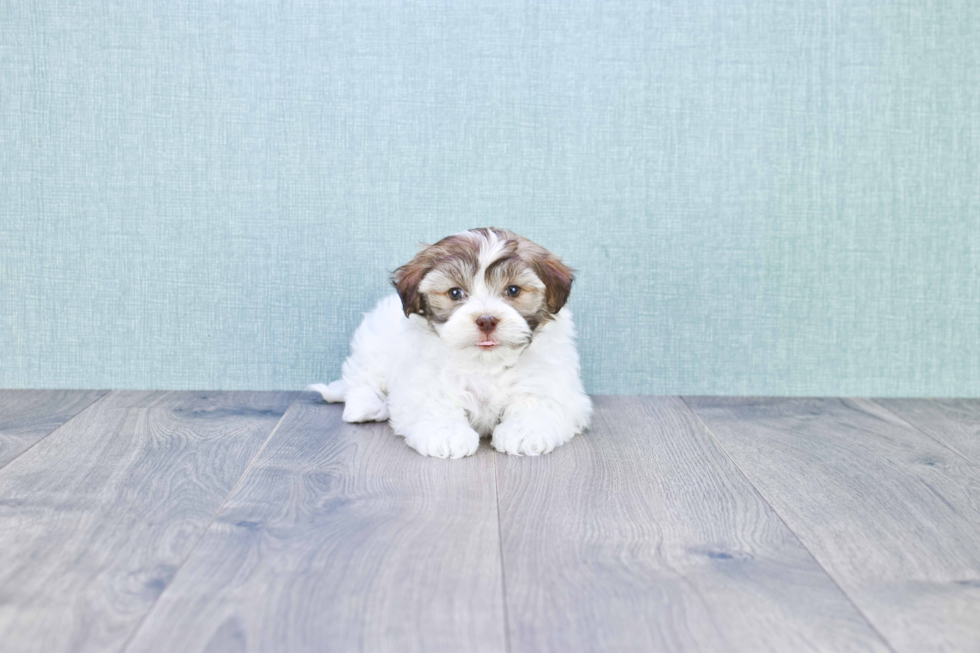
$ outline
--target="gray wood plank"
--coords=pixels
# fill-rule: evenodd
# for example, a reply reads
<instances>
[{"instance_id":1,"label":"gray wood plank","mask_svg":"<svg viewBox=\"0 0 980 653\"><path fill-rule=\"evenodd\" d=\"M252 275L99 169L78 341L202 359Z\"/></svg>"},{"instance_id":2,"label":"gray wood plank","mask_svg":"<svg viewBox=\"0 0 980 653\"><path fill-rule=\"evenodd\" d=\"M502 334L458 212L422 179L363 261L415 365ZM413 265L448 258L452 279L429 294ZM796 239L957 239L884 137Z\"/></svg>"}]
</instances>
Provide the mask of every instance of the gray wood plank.
<instances>
[{"instance_id":1,"label":"gray wood plank","mask_svg":"<svg viewBox=\"0 0 980 653\"><path fill-rule=\"evenodd\" d=\"M201 542L152 611L127 651L387 651L400 652L504 651L504 623L492 451L485 445L471 459L451 460L426 459L407 447L385 424L349 425L341 421L342 406L325 404L311 392L298 399Z\"/></svg>"},{"instance_id":2,"label":"gray wood plank","mask_svg":"<svg viewBox=\"0 0 980 653\"><path fill-rule=\"evenodd\" d=\"M928 435L976 464L980 464L980 399L876 399L875 401Z\"/></svg>"},{"instance_id":3,"label":"gray wood plank","mask_svg":"<svg viewBox=\"0 0 980 653\"><path fill-rule=\"evenodd\" d=\"M0 390L0 469L105 394L104 390L79 391L75 390Z\"/></svg>"},{"instance_id":4,"label":"gray wood plank","mask_svg":"<svg viewBox=\"0 0 980 653\"><path fill-rule=\"evenodd\" d=\"M541 458L497 457L497 475L511 651L515 653L553 651L885 651L887 647L846 597L728 459L680 399L657 397L598 397L592 432Z\"/></svg>"},{"instance_id":5,"label":"gray wood plank","mask_svg":"<svg viewBox=\"0 0 980 653\"><path fill-rule=\"evenodd\" d=\"M902 651L980 651L980 469L933 441L870 400L690 398L689 403L751 481L893 647Z\"/></svg>"},{"instance_id":6,"label":"gray wood plank","mask_svg":"<svg viewBox=\"0 0 980 653\"><path fill-rule=\"evenodd\" d=\"M0 470L0 639L4 653L23 651L106 651L119 649L160 594L278 422L295 393L210 393L112 392Z\"/></svg>"}]
</instances>

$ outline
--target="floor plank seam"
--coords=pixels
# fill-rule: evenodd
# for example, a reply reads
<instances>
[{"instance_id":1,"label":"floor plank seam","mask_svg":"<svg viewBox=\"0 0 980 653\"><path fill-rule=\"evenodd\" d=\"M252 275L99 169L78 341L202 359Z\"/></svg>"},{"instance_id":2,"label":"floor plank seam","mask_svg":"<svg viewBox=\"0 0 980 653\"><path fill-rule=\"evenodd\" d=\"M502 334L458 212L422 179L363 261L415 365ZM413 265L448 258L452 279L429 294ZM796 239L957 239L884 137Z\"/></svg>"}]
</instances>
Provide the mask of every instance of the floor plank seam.
<instances>
[{"instance_id":1,"label":"floor plank seam","mask_svg":"<svg viewBox=\"0 0 980 653\"><path fill-rule=\"evenodd\" d=\"M909 427L958 457L975 467L980 467L980 461L975 461L953 448L944 442L936 438L925 431L912 422L904 418L873 398L869 398L868 400Z\"/></svg>"},{"instance_id":2,"label":"floor plank seam","mask_svg":"<svg viewBox=\"0 0 980 653\"><path fill-rule=\"evenodd\" d=\"M742 469L688 401L686 397L681 395L680 399L705 430L711 438L763 502L767 505L776 517L782 523L825 574L877 636L890 652L897 653L896 649L838 582L838 581L819 560L810 548L806 546L802 539L789 525L782 516Z\"/></svg>"},{"instance_id":3,"label":"floor plank seam","mask_svg":"<svg viewBox=\"0 0 980 653\"><path fill-rule=\"evenodd\" d=\"M494 479L495 501L498 524L498 546L501 570L501 581L505 637L504 643L506 653L510 653L512 647L510 638L509 619L509 609L507 600L506 579L504 560L502 529L502 523L500 509L500 501L499 488L497 476L497 456L500 455L497 451L493 451L493 467Z\"/></svg>"},{"instance_id":4,"label":"floor plank seam","mask_svg":"<svg viewBox=\"0 0 980 653\"><path fill-rule=\"evenodd\" d=\"M77 418L78 416L92 408L96 404L111 394L112 390L106 390L100 395L96 397L87 405L64 422L19 453L5 463L0 466L0 471L19 458L52 435L60 430Z\"/></svg>"},{"instance_id":5,"label":"floor plank seam","mask_svg":"<svg viewBox=\"0 0 980 653\"><path fill-rule=\"evenodd\" d=\"M198 547L230 499L235 493L278 430L287 415L300 397L302 393L296 392L292 400L277 422L262 446L252 459L237 481L212 516L210 520L178 566L167 584L156 598L151 606L145 613L119 649L121 651L126 651L157 606L168 589L172 587L179 574Z\"/></svg>"}]
</instances>

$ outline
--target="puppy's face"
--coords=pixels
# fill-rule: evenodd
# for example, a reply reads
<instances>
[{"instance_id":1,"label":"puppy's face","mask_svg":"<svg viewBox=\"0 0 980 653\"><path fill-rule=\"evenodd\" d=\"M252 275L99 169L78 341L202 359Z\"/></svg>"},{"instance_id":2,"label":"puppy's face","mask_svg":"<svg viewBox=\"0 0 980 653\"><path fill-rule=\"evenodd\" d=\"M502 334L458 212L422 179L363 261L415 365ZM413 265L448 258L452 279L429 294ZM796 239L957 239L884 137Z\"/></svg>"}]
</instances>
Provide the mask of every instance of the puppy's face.
<instances>
[{"instance_id":1,"label":"puppy's face","mask_svg":"<svg viewBox=\"0 0 980 653\"><path fill-rule=\"evenodd\" d=\"M511 363L531 341L537 329L555 315L567 301L573 279L572 271L551 253L530 241L508 231L493 228L469 230L446 238L422 250L412 261L395 271L392 280L399 294L406 316L417 314L425 319L449 348L483 363Z\"/></svg>"}]
</instances>

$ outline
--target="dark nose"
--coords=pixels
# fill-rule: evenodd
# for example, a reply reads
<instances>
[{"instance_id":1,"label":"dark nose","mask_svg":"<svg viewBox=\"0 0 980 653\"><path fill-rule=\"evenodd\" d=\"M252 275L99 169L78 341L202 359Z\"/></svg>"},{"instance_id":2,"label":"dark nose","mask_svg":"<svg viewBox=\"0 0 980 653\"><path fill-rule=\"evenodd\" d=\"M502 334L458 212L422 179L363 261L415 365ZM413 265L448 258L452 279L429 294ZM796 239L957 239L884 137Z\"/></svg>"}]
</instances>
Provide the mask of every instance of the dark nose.
<instances>
[{"instance_id":1,"label":"dark nose","mask_svg":"<svg viewBox=\"0 0 980 653\"><path fill-rule=\"evenodd\" d=\"M491 315L483 315L476 319L476 323L482 332L488 335L493 332L499 321L498 318Z\"/></svg>"}]
</instances>

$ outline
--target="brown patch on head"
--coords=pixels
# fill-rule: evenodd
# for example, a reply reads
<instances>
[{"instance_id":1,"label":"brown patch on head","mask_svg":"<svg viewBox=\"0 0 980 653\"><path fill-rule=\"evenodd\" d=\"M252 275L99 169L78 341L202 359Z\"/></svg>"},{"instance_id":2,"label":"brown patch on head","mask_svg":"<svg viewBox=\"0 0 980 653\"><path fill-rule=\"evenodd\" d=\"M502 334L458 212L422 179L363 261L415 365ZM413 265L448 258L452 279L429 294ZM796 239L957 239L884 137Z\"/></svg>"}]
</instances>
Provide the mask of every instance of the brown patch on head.
<instances>
[{"instance_id":1,"label":"brown patch on head","mask_svg":"<svg viewBox=\"0 0 980 653\"><path fill-rule=\"evenodd\" d=\"M500 256L485 267L486 284L501 294L511 283L521 289L518 297L506 298L523 317L534 332L541 324L552 319L567 301L574 278L573 270L563 264L559 258L534 242L508 231L494 229L496 236L505 242L498 248Z\"/></svg>"},{"instance_id":2,"label":"brown patch on head","mask_svg":"<svg viewBox=\"0 0 980 653\"><path fill-rule=\"evenodd\" d=\"M505 241L503 252L500 257L495 260L488 265L485 270L485 277L488 283L493 283L498 280L513 275L516 268L525 263L516 252L517 241Z\"/></svg>"},{"instance_id":3,"label":"brown patch on head","mask_svg":"<svg viewBox=\"0 0 980 653\"><path fill-rule=\"evenodd\" d=\"M420 292L419 287L423 279L431 272L439 268L448 276L459 282L461 288L465 286L468 274L473 275L478 270L479 241L472 237L466 231L443 239L432 245L426 246L408 263L398 268L392 275L391 280L399 295L406 317L413 313L431 318L424 293Z\"/></svg>"},{"instance_id":4,"label":"brown patch on head","mask_svg":"<svg viewBox=\"0 0 980 653\"><path fill-rule=\"evenodd\" d=\"M545 258L535 262L533 265L538 275L546 285L546 302L551 313L557 313L565 304L569 296L574 278L573 270L552 254Z\"/></svg>"},{"instance_id":5,"label":"brown patch on head","mask_svg":"<svg viewBox=\"0 0 980 653\"><path fill-rule=\"evenodd\" d=\"M544 248L510 231L492 228L480 228L450 236L422 250L408 263L397 269L391 279L398 292L406 315L419 314L432 323L445 323L464 302L449 297L452 288L460 288L468 295L485 287L490 293L504 299L521 315L533 332L543 323L551 320L567 301L574 278L573 271L561 262L559 258ZM510 296L507 290L512 284L520 289L518 296ZM477 278L481 265L485 267L482 278Z\"/></svg>"},{"instance_id":6,"label":"brown patch on head","mask_svg":"<svg viewBox=\"0 0 980 653\"><path fill-rule=\"evenodd\" d=\"M574 271L563 263L558 257L547 250L528 240L522 238L518 250L523 259L527 261L538 277L545 284L545 300L548 311L552 314L557 313L565 304L570 294L572 284L574 280Z\"/></svg>"},{"instance_id":7,"label":"brown patch on head","mask_svg":"<svg viewBox=\"0 0 980 653\"><path fill-rule=\"evenodd\" d=\"M545 297L546 287L535 272L531 264L516 253L517 241L510 241L514 246L514 253L506 253L485 267L485 281L488 288L507 302L521 315L528 324L532 331L550 316L548 312ZM506 290L513 285L518 289L518 294L512 297Z\"/></svg>"},{"instance_id":8,"label":"brown patch on head","mask_svg":"<svg viewBox=\"0 0 980 653\"><path fill-rule=\"evenodd\" d=\"M401 300L404 312L406 316L414 313L421 314L425 311L422 306L422 295L418 292L418 287L422 279L428 271L427 262L417 255L412 261L400 267L392 274L391 281L395 287Z\"/></svg>"}]
</instances>

